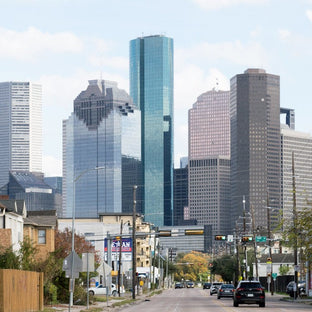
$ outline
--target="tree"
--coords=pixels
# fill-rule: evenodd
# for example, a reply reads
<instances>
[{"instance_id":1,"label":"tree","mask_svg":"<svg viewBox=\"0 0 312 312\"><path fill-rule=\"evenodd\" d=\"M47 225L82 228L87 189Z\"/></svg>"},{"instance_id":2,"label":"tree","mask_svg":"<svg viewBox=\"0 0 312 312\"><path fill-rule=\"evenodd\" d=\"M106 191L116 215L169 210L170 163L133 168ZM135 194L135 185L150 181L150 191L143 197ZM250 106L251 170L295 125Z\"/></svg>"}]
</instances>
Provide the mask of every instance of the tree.
<instances>
[{"instance_id":1,"label":"tree","mask_svg":"<svg viewBox=\"0 0 312 312\"><path fill-rule=\"evenodd\" d=\"M191 253L183 254L176 258L176 267L175 280L190 280L195 281L203 279L207 280L208 272L208 266L209 256L204 253L192 251Z\"/></svg>"},{"instance_id":2,"label":"tree","mask_svg":"<svg viewBox=\"0 0 312 312\"><path fill-rule=\"evenodd\" d=\"M217 274L221 276L224 281L228 282L232 282L234 278L234 274L236 272L237 268L236 262L235 258L231 255L225 255L221 257L214 260L212 264L211 271L212 274Z\"/></svg>"}]
</instances>

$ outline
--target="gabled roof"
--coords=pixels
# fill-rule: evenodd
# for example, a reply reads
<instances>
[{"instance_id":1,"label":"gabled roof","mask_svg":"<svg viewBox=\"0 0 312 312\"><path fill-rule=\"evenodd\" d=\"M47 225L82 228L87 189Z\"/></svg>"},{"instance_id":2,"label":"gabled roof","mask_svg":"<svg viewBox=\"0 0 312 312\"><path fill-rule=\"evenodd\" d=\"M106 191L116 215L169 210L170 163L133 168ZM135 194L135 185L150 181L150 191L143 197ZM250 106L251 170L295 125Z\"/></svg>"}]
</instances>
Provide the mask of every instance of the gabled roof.
<instances>
[{"instance_id":1,"label":"gabled roof","mask_svg":"<svg viewBox=\"0 0 312 312\"><path fill-rule=\"evenodd\" d=\"M25 202L24 200L6 199L1 199L0 202L0 206L1 208L5 208L7 212L10 212L18 214L22 216L24 216L26 213Z\"/></svg>"},{"instance_id":2,"label":"gabled roof","mask_svg":"<svg viewBox=\"0 0 312 312\"><path fill-rule=\"evenodd\" d=\"M24 225L31 225L39 227L41 226L44 227L56 227L57 223L57 219L56 212L55 210L49 210L45 211L28 211L27 216L24 220Z\"/></svg>"},{"instance_id":3,"label":"gabled roof","mask_svg":"<svg viewBox=\"0 0 312 312\"><path fill-rule=\"evenodd\" d=\"M272 254L272 263L293 263L294 261L294 255L289 253L290 254L281 253L277 253L279 254ZM260 262L263 263L267 262L268 255L262 255L260 259Z\"/></svg>"}]
</instances>

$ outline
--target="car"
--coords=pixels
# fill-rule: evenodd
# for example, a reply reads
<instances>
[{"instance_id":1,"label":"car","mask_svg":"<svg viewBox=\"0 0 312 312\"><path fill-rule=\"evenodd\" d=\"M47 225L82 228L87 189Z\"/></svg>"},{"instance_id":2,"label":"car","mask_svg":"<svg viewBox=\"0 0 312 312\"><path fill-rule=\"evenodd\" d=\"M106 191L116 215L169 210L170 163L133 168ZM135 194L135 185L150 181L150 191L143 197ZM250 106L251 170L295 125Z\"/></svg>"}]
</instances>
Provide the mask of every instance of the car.
<instances>
[{"instance_id":1,"label":"car","mask_svg":"<svg viewBox=\"0 0 312 312\"><path fill-rule=\"evenodd\" d=\"M182 288L184 288L183 284L179 282L176 282L175 285L175 289Z\"/></svg>"},{"instance_id":2,"label":"car","mask_svg":"<svg viewBox=\"0 0 312 312\"><path fill-rule=\"evenodd\" d=\"M222 284L218 290L217 295L217 299L219 299L223 297L233 297L235 288L233 284Z\"/></svg>"},{"instance_id":3,"label":"car","mask_svg":"<svg viewBox=\"0 0 312 312\"><path fill-rule=\"evenodd\" d=\"M189 288L194 288L194 286L195 286L193 282L187 282L186 287Z\"/></svg>"},{"instance_id":4,"label":"car","mask_svg":"<svg viewBox=\"0 0 312 312\"><path fill-rule=\"evenodd\" d=\"M224 283L220 282L216 282L212 283L212 284L210 288L210 295L212 296L213 294L217 294L219 287Z\"/></svg>"},{"instance_id":5,"label":"car","mask_svg":"<svg viewBox=\"0 0 312 312\"><path fill-rule=\"evenodd\" d=\"M99 285L95 287L90 287L88 290L90 295L106 295L107 293L107 286ZM117 289L115 284L111 284L111 293L113 296L117 296Z\"/></svg>"},{"instance_id":6,"label":"car","mask_svg":"<svg viewBox=\"0 0 312 312\"><path fill-rule=\"evenodd\" d=\"M290 297L294 297L294 285L295 283L296 282L292 281L288 283L286 287L286 292ZM304 281L300 281L299 280L297 289L299 296L303 294L305 295L306 293L305 289L306 287L306 282Z\"/></svg>"},{"instance_id":7,"label":"car","mask_svg":"<svg viewBox=\"0 0 312 312\"><path fill-rule=\"evenodd\" d=\"M211 283L207 282L206 281L203 285L203 289L210 289L211 285Z\"/></svg>"},{"instance_id":8,"label":"car","mask_svg":"<svg viewBox=\"0 0 312 312\"><path fill-rule=\"evenodd\" d=\"M264 289L259 281L240 281L237 287L234 291L233 302L233 306L238 308L239 304L258 304L260 308L261 307L265 307L265 293Z\"/></svg>"}]
</instances>

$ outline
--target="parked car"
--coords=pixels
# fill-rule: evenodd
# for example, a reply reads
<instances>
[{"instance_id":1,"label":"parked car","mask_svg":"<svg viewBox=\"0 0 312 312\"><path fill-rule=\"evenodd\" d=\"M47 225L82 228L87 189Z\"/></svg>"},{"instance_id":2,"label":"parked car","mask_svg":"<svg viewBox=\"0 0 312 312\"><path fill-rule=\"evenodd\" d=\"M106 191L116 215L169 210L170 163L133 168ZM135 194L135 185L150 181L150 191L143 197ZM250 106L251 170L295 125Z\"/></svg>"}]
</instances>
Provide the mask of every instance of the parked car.
<instances>
[{"instance_id":1,"label":"parked car","mask_svg":"<svg viewBox=\"0 0 312 312\"><path fill-rule=\"evenodd\" d=\"M222 284L218 290L217 295L217 299L219 299L223 297L233 297L235 288L233 284Z\"/></svg>"},{"instance_id":2,"label":"parked car","mask_svg":"<svg viewBox=\"0 0 312 312\"><path fill-rule=\"evenodd\" d=\"M203 289L210 289L211 285L211 283L207 282L206 281L203 285Z\"/></svg>"},{"instance_id":3,"label":"parked car","mask_svg":"<svg viewBox=\"0 0 312 312\"><path fill-rule=\"evenodd\" d=\"M179 282L176 282L175 285L175 289L180 288L184 288L183 284Z\"/></svg>"},{"instance_id":4,"label":"parked car","mask_svg":"<svg viewBox=\"0 0 312 312\"><path fill-rule=\"evenodd\" d=\"M217 294L219 287L224 283L220 282L216 282L212 283L212 284L210 288L210 295Z\"/></svg>"},{"instance_id":5,"label":"parked car","mask_svg":"<svg viewBox=\"0 0 312 312\"><path fill-rule=\"evenodd\" d=\"M186 287L189 288L194 288L194 286L195 286L193 282L187 282Z\"/></svg>"},{"instance_id":6,"label":"parked car","mask_svg":"<svg viewBox=\"0 0 312 312\"><path fill-rule=\"evenodd\" d=\"M99 285L98 286L89 288L89 294L92 295L106 295L107 293L107 286ZM118 295L117 294L117 289L115 284L111 284L111 294L114 296Z\"/></svg>"},{"instance_id":7,"label":"parked car","mask_svg":"<svg viewBox=\"0 0 312 312\"><path fill-rule=\"evenodd\" d=\"M306 285L305 281L299 281L298 283L297 292L298 290L298 295L301 296L306 294ZM290 297L294 297L294 285L295 283L296 282L292 281L288 283L286 287L286 292Z\"/></svg>"},{"instance_id":8,"label":"parked car","mask_svg":"<svg viewBox=\"0 0 312 312\"><path fill-rule=\"evenodd\" d=\"M259 281L240 281L237 287L234 292L233 301L233 306L238 308L239 304L259 304L259 307L265 307L265 292Z\"/></svg>"}]
</instances>

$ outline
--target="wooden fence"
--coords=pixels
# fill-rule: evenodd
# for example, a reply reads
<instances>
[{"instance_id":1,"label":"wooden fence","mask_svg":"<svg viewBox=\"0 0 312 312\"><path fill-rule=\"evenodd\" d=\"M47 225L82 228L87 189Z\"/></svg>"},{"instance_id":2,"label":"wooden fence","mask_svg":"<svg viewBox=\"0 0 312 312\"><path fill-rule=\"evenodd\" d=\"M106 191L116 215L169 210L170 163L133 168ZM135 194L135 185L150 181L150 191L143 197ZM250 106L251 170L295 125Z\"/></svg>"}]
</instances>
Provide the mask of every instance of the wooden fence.
<instances>
[{"instance_id":1,"label":"wooden fence","mask_svg":"<svg viewBox=\"0 0 312 312\"><path fill-rule=\"evenodd\" d=\"M19 270L1 269L0 272L0 312L22 312L39 311L43 311L44 306L43 301L43 273Z\"/></svg>"}]
</instances>

